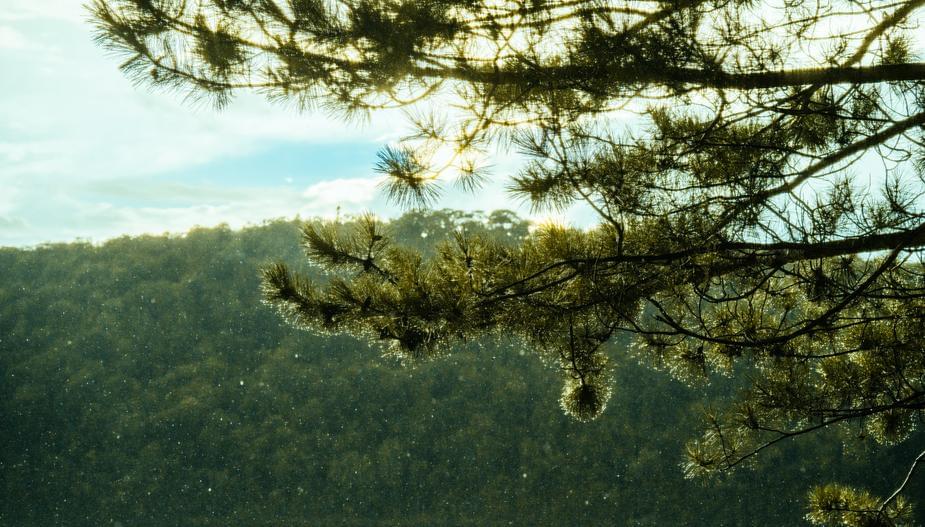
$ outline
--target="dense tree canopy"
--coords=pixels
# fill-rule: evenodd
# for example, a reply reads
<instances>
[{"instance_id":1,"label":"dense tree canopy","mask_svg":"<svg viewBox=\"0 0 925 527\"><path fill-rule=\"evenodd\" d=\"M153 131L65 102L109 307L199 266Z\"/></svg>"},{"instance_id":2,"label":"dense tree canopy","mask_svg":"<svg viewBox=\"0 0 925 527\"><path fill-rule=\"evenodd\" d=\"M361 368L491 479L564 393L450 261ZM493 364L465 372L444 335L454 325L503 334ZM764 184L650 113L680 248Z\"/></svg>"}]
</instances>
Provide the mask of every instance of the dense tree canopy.
<instances>
[{"instance_id":1,"label":"dense tree canopy","mask_svg":"<svg viewBox=\"0 0 925 527\"><path fill-rule=\"evenodd\" d=\"M889 445L907 439L921 422L925 403L925 272L921 257L925 239L925 64L919 60L923 1L653 1L239 0L114 0L93 3L101 41L128 54L124 67L136 80L211 96L221 105L238 89L258 89L273 97L350 113L394 106L409 106L418 134L383 150L377 168L388 176L387 192L397 201L426 206L448 178L471 190L489 176L481 164L494 145L516 148L525 156L523 169L512 176L511 193L538 208L561 208L580 201L599 213L600 224L586 231L548 224L514 245L458 232L430 258L396 246L372 217L354 228L307 227L303 236L311 259L343 274L326 285L295 276L282 264L266 269L265 293L295 324L325 331L346 331L388 343L392 352L412 361L449 352L455 343L491 333L513 334L563 372L562 408L582 422L602 413L612 392L610 342L621 333L635 336L628 352L687 381L716 372L747 375L751 380L739 400L724 411L708 414L706 433L688 445L690 476L736 467L780 441L834 425ZM902 524L909 508L901 492L881 499L855 489L829 485L812 491L810 520L819 524ZM449 113L425 112L420 102L448 99L457 103Z\"/></svg>"},{"instance_id":2,"label":"dense tree canopy","mask_svg":"<svg viewBox=\"0 0 925 527\"><path fill-rule=\"evenodd\" d=\"M355 338L314 336L283 325L273 311L260 304L258 268L271 254L301 269L297 222L275 222L233 233L226 228L198 229L184 235L115 239L103 245L59 244L28 250L0 250L0 526L355 526L614 525L766 526L799 524L805 487L819 479L861 483L877 492L889 492L904 473L912 444L871 454L871 440L844 446L830 433L769 452L772 462L709 486L691 485L677 469L685 440L698 427L696 405L725 396L733 389L728 381L695 391L616 355L618 391L635 397L616 397L605 417L578 428L554 406L558 390L541 364L511 350L511 344L481 340L447 360L421 364L410 372L393 361L383 361ZM455 212L413 213L389 225L398 242L426 251L428 241L459 228L517 238L527 232L524 222L487 222ZM910 492L925 492L925 482L915 480ZM878 473L870 474L866 464L877 463ZM318 270L304 269L318 280Z\"/></svg>"}]
</instances>

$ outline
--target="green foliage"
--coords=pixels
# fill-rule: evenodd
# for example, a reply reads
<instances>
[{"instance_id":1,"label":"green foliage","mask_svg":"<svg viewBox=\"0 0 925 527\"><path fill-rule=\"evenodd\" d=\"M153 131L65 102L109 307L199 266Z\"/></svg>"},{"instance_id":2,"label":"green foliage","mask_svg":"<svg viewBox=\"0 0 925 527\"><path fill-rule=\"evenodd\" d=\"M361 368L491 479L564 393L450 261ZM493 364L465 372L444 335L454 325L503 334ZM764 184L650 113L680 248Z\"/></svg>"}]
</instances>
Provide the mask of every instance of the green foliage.
<instances>
[{"instance_id":1,"label":"green foliage","mask_svg":"<svg viewBox=\"0 0 925 527\"><path fill-rule=\"evenodd\" d=\"M45 246L30 250L0 249L0 423L0 525L409 525L581 524L586 525L791 525L799 523L805 489L819 478L840 480L886 496L907 468L908 446L886 451L850 452L831 434L774 452L760 471L737 474L709 488L683 480L677 468L685 440L697 429L697 400L720 401L734 391L728 382L716 378L711 389L689 390L616 354L605 385L617 390L601 417L578 428L555 406L560 393L555 371L534 360L507 338L483 339L441 361L419 362L410 370L381 359L356 338L312 336L279 323L274 313L260 304L258 268L271 254L318 284L331 278L300 266L299 226L292 222L276 222L238 232L199 228L181 237L118 238L98 247L82 244ZM415 213L385 225L395 242L435 254L432 241L451 235L460 224L471 235L499 237L514 246L527 233L525 224L507 212L479 215L444 211ZM364 230L365 219L343 224L345 231ZM922 481L912 480L908 496L922 495Z\"/></svg>"},{"instance_id":2,"label":"green foliage","mask_svg":"<svg viewBox=\"0 0 925 527\"><path fill-rule=\"evenodd\" d=\"M569 415L582 422L586 422L596 419L603 412L610 397L612 388L606 382L575 379L569 379L566 383L560 401L563 410Z\"/></svg>"},{"instance_id":3,"label":"green foliage","mask_svg":"<svg viewBox=\"0 0 925 527\"><path fill-rule=\"evenodd\" d=\"M814 488L809 495L809 511L806 518L815 525L832 526L859 527L896 526L913 525L911 506L904 500L899 498L885 507L880 506L881 500L872 496L867 492L841 485L831 484Z\"/></svg>"},{"instance_id":4,"label":"green foliage","mask_svg":"<svg viewBox=\"0 0 925 527\"><path fill-rule=\"evenodd\" d=\"M439 193L432 179L427 173L427 168L417 159L413 151L406 149L395 149L388 147L379 153L379 161L376 166L377 171L389 176L385 188L390 200L403 205L429 205L438 197Z\"/></svg>"},{"instance_id":5,"label":"green foliage","mask_svg":"<svg viewBox=\"0 0 925 527\"><path fill-rule=\"evenodd\" d=\"M304 279L284 265L265 270L264 298L290 320L311 330L362 336L410 363L447 355L487 335L507 335L560 371L566 386L559 401L563 409L583 422L601 418L620 349L692 385L720 374L741 379L738 398L706 414L704 435L688 445L687 475L713 475L753 461L785 440L832 428L847 436L868 436L884 447L912 438L925 410L925 213L921 131L925 123L925 63L917 63L924 3L863 0L622 2L341 0L333 2L96 0L92 7L100 41L126 55L125 70L135 78L214 97L221 105L237 90L256 89L274 98L321 105L349 114L389 107L409 108L417 133L383 149L377 169L386 175L385 191L395 202L423 206L433 202L447 176L469 190L486 177L475 164L498 147L519 150L524 164L511 178L510 191L540 211L582 204L598 213L598 224L585 230L546 225L508 244L461 228L433 251L401 247L372 218L350 226L311 227L303 236L310 261L338 275L324 282ZM414 111L438 100L437 110Z\"/></svg>"}]
</instances>

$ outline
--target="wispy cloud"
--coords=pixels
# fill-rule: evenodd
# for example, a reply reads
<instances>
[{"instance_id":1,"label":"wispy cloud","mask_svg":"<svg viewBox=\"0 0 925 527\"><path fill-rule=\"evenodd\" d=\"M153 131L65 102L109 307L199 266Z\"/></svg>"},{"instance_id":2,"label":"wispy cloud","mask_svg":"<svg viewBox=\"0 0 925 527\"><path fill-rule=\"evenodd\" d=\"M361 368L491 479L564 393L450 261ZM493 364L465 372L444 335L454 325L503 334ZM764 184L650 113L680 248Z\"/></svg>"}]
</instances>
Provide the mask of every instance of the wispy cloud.
<instances>
[{"instance_id":1,"label":"wispy cloud","mask_svg":"<svg viewBox=\"0 0 925 527\"><path fill-rule=\"evenodd\" d=\"M264 218L301 216L331 216L338 210L345 214L371 210L384 216L401 213L383 199L371 167L375 159L375 145L393 141L409 132L400 112L374 114L368 122L350 121L318 113L300 113L290 106L270 104L257 94L241 94L226 111L217 112L207 104L192 104L180 94L154 92L134 86L117 70L121 58L110 55L94 44L87 15L79 0L6 0L0 14L0 69L16 74L0 76L0 232L0 245L24 245L81 238L101 240L122 234L186 230L195 225L260 223ZM514 163L502 160L494 182L475 196L450 191L437 206L470 209L513 208L504 191L504 180Z\"/></svg>"},{"instance_id":2,"label":"wispy cloud","mask_svg":"<svg viewBox=\"0 0 925 527\"><path fill-rule=\"evenodd\" d=\"M179 94L152 92L133 86L117 69L119 58L108 55L93 43L85 9L75 0L9 0L0 11L0 69L17 73L0 78L0 201L0 245L18 245L79 237L100 239L123 233L185 229L198 224L253 222L268 217L320 211L342 200L358 206L373 198L367 184L361 193L344 193L333 199L338 183L308 191L284 187L283 180L255 169L251 181L234 181L234 188L222 185L222 173L215 172L212 185L164 181L161 176L182 174L195 169L201 174L236 159L242 162L285 144L296 150L304 145L366 141L395 131L389 115L368 123L346 123L326 115L301 113L283 105L272 105L256 95L242 95L225 111L217 112L206 104L192 105ZM327 175L336 179L349 176L328 168ZM265 186L268 179L278 181L280 188Z\"/></svg>"},{"instance_id":3,"label":"wispy cloud","mask_svg":"<svg viewBox=\"0 0 925 527\"><path fill-rule=\"evenodd\" d=\"M18 49L26 47L28 42L25 36L14 28L9 26L0 25L0 49L4 49L8 50L13 49Z\"/></svg>"},{"instance_id":4,"label":"wispy cloud","mask_svg":"<svg viewBox=\"0 0 925 527\"><path fill-rule=\"evenodd\" d=\"M184 232L195 226L210 226L225 224L236 227L259 223L269 218L318 217L333 217L336 213L355 214L368 210L374 210L390 215L400 212L383 201L376 189L377 178L350 178L319 182L300 189L289 186L248 186L232 187L210 184L193 184L137 178L129 181L103 181L77 182L66 187L40 189L30 183L8 187L10 199L0 198L0 245L30 246L49 241L69 241L77 238L101 241L126 234L135 235L145 233Z\"/></svg>"},{"instance_id":5,"label":"wispy cloud","mask_svg":"<svg viewBox=\"0 0 925 527\"><path fill-rule=\"evenodd\" d=\"M0 215L0 232L7 230L20 230L26 227L26 225L23 220L16 218L8 218Z\"/></svg>"},{"instance_id":6,"label":"wispy cloud","mask_svg":"<svg viewBox=\"0 0 925 527\"><path fill-rule=\"evenodd\" d=\"M25 20L39 20L46 19L62 20L74 23L83 23L87 17L87 11L83 2L76 0L5 0L3 8L0 12L0 21L12 21L19 22Z\"/></svg>"},{"instance_id":7,"label":"wispy cloud","mask_svg":"<svg viewBox=\"0 0 925 527\"><path fill-rule=\"evenodd\" d=\"M371 205L380 196L378 187L382 177L367 178L338 179L316 183L305 190L302 194L314 207L322 207L360 205Z\"/></svg>"}]
</instances>

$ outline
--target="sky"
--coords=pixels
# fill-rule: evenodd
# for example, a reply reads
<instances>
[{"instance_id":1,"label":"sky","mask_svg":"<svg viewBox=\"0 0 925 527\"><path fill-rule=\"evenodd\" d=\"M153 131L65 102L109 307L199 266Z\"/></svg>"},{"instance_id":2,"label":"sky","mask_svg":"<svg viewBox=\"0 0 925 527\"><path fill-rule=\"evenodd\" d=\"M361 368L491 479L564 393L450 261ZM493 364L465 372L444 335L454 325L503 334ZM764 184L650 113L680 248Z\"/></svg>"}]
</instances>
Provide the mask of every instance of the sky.
<instances>
[{"instance_id":1,"label":"sky","mask_svg":"<svg viewBox=\"0 0 925 527\"><path fill-rule=\"evenodd\" d=\"M345 122L319 113L301 112L283 104L272 104L256 94L240 94L229 107L217 112L209 103L192 103L179 94L135 86L117 69L121 59L97 45L83 0L3 0L0 19L0 246L28 247L50 242L101 241L122 235L182 233L195 226L227 224L234 228L278 218L333 217L371 211L382 217L395 217L403 211L388 203L379 187L382 178L373 171L379 149L408 133L407 119L399 112L374 112L366 122ZM534 220L544 219L503 191L518 164L509 154L489 161L494 167L491 182L475 195L449 190L434 207L488 211L506 207ZM595 216L589 208L576 207L554 219L579 226L592 225ZM883 171L875 161L861 164L872 173Z\"/></svg>"},{"instance_id":2,"label":"sky","mask_svg":"<svg viewBox=\"0 0 925 527\"><path fill-rule=\"evenodd\" d=\"M302 113L284 105L267 102L259 95L242 94L220 113L207 103L186 102L181 95L134 86L118 69L120 59L93 43L92 27L80 0L4 0L0 16L0 166L0 246L28 247L50 242L101 241L122 235L181 233L195 226L213 226L225 223L235 228L276 218L329 217L371 211L383 217L393 217L402 211L388 204L378 186L380 178L373 170L378 149L407 133L407 122L400 113L376 113L366 122L345 123L322 114ZM530 212L504 194L504 172L476 196L451 191L435 206L474 210L515 209L525 215Z\"/></svg>"}]
</instances>

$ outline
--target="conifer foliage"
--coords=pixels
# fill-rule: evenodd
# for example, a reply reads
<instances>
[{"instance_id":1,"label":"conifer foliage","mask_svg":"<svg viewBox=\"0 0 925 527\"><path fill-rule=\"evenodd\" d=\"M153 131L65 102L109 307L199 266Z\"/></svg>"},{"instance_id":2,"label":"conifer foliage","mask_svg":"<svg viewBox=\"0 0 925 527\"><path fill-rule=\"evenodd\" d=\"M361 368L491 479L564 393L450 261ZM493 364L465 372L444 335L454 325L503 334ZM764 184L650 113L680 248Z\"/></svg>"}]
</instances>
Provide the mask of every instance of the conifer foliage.
<instances>
[{"instance_id":1,"label":"conifer foliage","mask_svg":"<svg viewBox=\"0 0 925 527\"><path fill-rule=\"evenodd\" d=\"M413 361L451 352L454 343L488 333L517 334L526 346L559 367L565 382L561 405L580 421L599 417L612 391L607 353L630 353L689 382L716 373L751 375L741 399L725 411L708 415L705 434L688 445L687 474L695 476L740 466L774 443L836 425L887 445L908 439L921 422L925 405L925 210L925 66L921 27L925 2L688 0L623 2L590 0L97 0L92 7L101 43L127 54L123 69L139 82L210 96L220 106L237 90L254 89L279 99L351 114L389 107L408 107L417 134L382 151L377 169L387 176L386 191L397 201L426 207L447 180L472 191L488 176L482 161L495 146L517 149L526 158L509 191L541 210L583 203L599 213L600 223L587 231L546 224L518 243L505 244L460 232L429 256L390 244L387 230L370 217L351 229L306 227L303 237L310 259L339 273L329 283L311 283L278 264L264 270L265 297L295 323L320 331L345 331L385 342L392 353ZM821 486L811 494L809 520L821 524L902 524L907 506L897 497L881 501L860 490ZM606 350L617 334L636 338L630 350ZM430 100L453 113L422 110Z\"/></svg>"}]
</instances>

